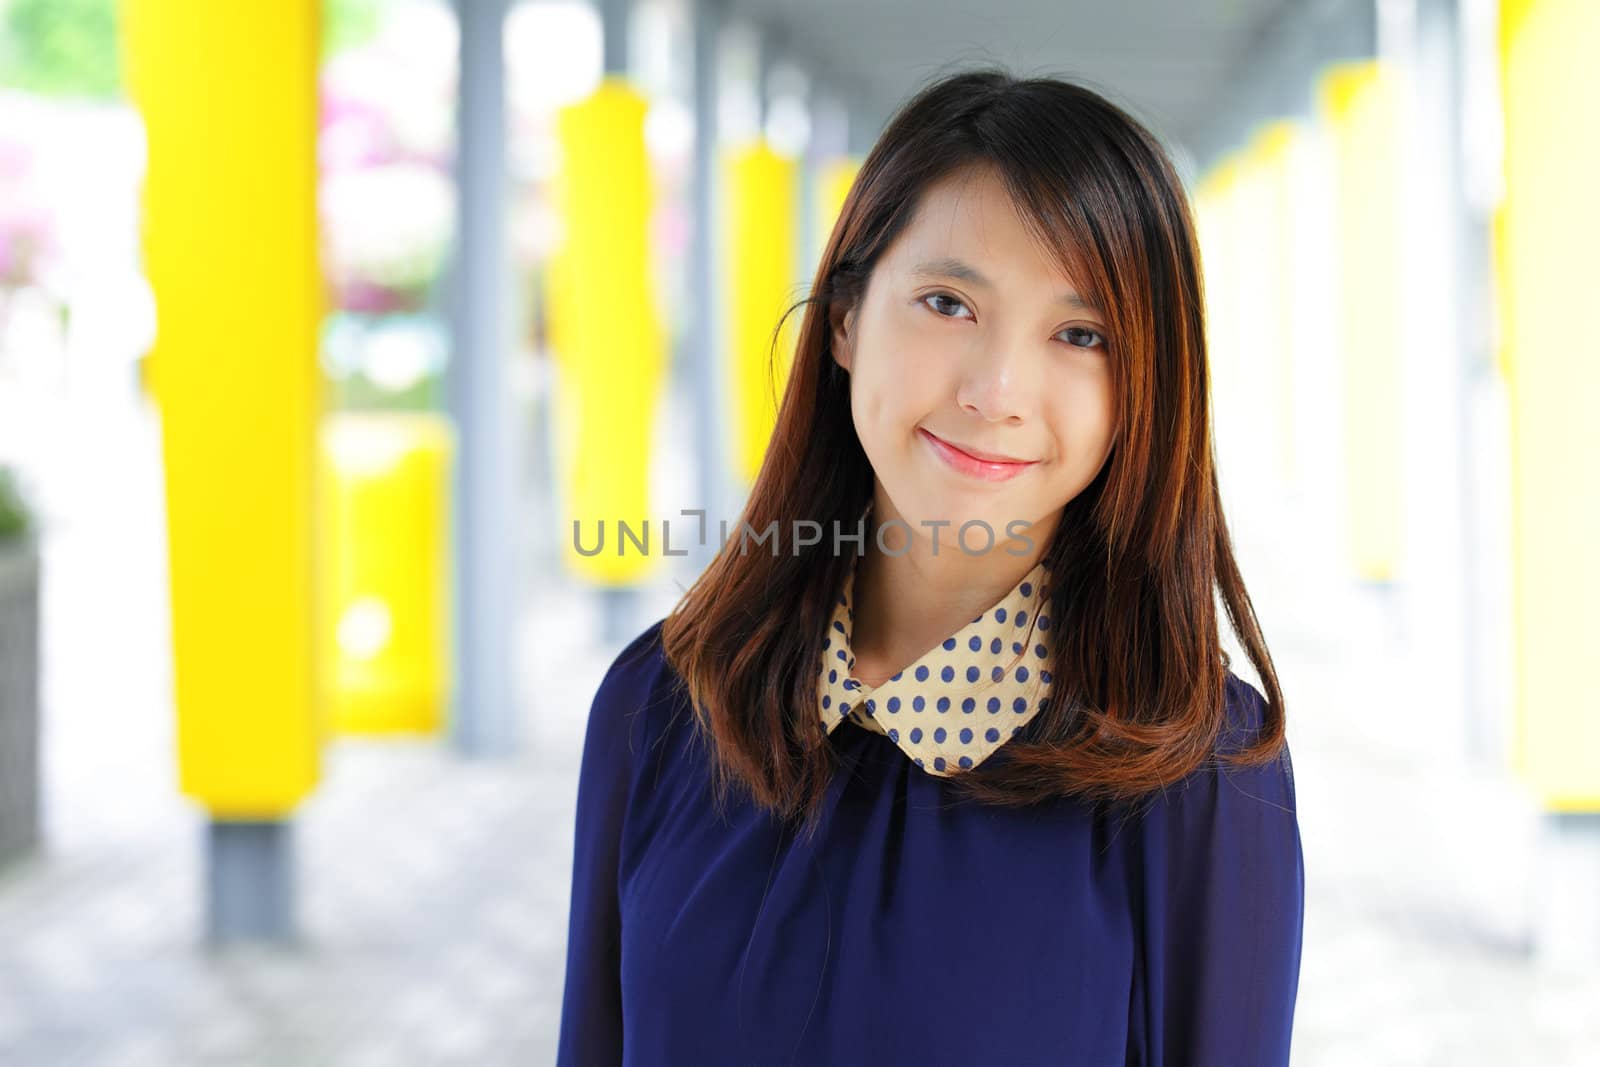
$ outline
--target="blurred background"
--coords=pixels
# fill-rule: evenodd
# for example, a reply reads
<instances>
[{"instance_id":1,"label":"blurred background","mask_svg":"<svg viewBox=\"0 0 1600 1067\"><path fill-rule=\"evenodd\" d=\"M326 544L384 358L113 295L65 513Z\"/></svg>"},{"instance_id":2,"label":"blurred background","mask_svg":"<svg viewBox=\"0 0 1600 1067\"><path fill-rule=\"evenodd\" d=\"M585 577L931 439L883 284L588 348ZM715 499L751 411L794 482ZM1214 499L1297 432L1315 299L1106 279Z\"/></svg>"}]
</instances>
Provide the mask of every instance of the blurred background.
<instances>
[{"instance_id":1,"label":"blurred background","mask_svg":"<svg viewBox=\"0 0 1600 1067\"><path fill-rule=\"evenodd\" d=\"M984 62L1086 81L1163 138L1189 186L1201 230L1218 454L1231 529L1285 688L1307 870L1307 921L1293 1054L1296 1065L1600 1063L1600 563L1600 345L1590 324L1600 243L1600 84L1584 61L1600 49L1600 5L1586 0L867 0L239 0L0 0L0 1062L7 1064L526 1064L553 1060L562 982L578 756L593 689L622 644L669 610L738 512L763 451L799 319L778 317L805 289L856 168L892 110L929 79Z\"/></svg>"}]
</instances>

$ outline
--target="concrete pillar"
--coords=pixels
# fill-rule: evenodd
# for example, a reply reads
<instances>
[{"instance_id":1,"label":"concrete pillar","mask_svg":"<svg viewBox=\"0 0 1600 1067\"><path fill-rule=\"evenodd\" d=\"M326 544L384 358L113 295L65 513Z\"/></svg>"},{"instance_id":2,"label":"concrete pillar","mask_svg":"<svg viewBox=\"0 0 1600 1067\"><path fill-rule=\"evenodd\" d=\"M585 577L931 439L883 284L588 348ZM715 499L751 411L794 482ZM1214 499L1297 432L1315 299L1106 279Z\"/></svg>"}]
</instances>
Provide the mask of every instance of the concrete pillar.
<instances>
[{"instance_id":1,"label":"concrete pillar","mask_svg":"<svg viewBox=\"0 0 1600 1067\"><path fill-rule=\"evenodd\" d=\"M456 251L453 266L452 347L447 376L449 407L458 439L453 477L454 651L453 743L466 756L506 755L516 746L518 714L510 667L518 588L511 535L519 514L513 464L509 379L510 330L508 322L507 189L503 28L509 0L456 0L460 56L456 174L458 202Z\"/></svg>"}]
</instances>

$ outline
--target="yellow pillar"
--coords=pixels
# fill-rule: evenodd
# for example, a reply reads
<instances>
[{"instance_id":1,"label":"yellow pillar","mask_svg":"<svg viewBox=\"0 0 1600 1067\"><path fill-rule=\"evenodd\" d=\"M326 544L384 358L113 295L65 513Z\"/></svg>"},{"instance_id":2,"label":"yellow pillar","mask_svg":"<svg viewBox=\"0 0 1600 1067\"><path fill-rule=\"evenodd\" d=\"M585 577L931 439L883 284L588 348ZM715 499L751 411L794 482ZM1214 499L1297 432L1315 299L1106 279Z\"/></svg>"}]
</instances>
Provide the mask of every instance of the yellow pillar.
<instances>
[{"instance_id":1,"label":"yellow pillar","mask_svg":"<svg viewBox=\"0 0 1600 1067\"><path fill-rule=\"evenodd\" d=\"M551 343L559 387L553 412L564 559L573 572L607 585L626 585L653 569L662 549L654 539L646 556L630 542L624 555L617 552L616 523L625 521L637 536L647 527L659 533L662 518L649 513L649 478L658 406L667 365L665 335L652 282L650 227L653 199L644 132L647 101L623 79L608 75L590 97L563 110L557 122L563 163L555 185L555 203L565 235L548 268ZM572 522L582 522L584 547L592 547L601 521L606 531L605 551L586 557L573 549Z\"/></svg>"},{"instance_id":2,"label":"yellow pillar","mask_svg":"<svg viewBox=\"0 0 1600 1067\"><path fill-rule=\"evenodd\" d=\"M1364 579L1384 581L1396 578L1401 566L1403 499L1401 483L1401 306L1397 88L1395 74L1377 59L1332 65L1318 80L1318 108L1334 143L1340 293L1338 354L1344 371L1345 429L1350 542L1355 570Z\"/></svg>"},{"instance_id":3,"label":"yellow pillar","mask_svg":"<svg viewBox=\"0 0 1600 1067\"><path fill-rule=\"evenodd\" d=\"M1595 485L1600 462L1600 337L1593 328L1595 249L1600 246L1600 212L1595 193L1600 164L1600 84L1592 77L1591 58L1600 48L1600 6L1586 0L1501 0L1502 97L1505 117L1504 200L1493 223L1500 368L1506 380L1510 407L1515 702L1514 765L1550 811L1600 811L1600 675L1594 668L1595 649L1600 646L1600 492Z\"/></svg>"},{"instance_id":4,"label":"yellow pillar","mask_svg":"<svg viewBox=\"0 0 1600 1067\"><path fill-rule=\"evenodd\" d=\"M1196 190L1195 211L1202 249L1209 354L1219 451L1228 451L1224 467L1236 475L1224 491L1240 494L1254 511L1277 506L1293 479L1293 336L1289 315L1291 308L1290 258L1293 222L1288 165L1298 135L1294 124L1282 119L1257 126L1243 147L1230 153L1209 170Z\"/></svg>"},{"instance_id":5,"label":"yellow pillar","mask_svg":"<svg viewBox=\"0 0 1600 1067\"><path fill-rule=\"evenodd\" d=\"M281 817L314 787L319 775L320 724L313 603L315 429L322 404L317 349L323 294L318 265L316 210L317 69L321 12L317 0L261 0L202 5L178 0L122 0L121 16L131 94L143 117L149 151L142 203L145 264L157 301L158 335L150 360L153 391L159 404L166 476L178 761L181 790L222 820Z\"/></svg>"},{"instance_id":6,"label":"yellow pillar","mask_svg":"<svg viewBox=\"0 0 1600 1067\"><path fill-rule=\"evenodd\" d=\"M829 161L819 168L818 191L815 201L815 215L813 222L819 236L817 247L824 247L832 233L859 170L861 161L853 157L844 156Z\"/></svg>"},{"instance_id":7,"label":"yellow pillar","mask_svg":"<svg viewBox=\"0 0 1600 1067\"><path fill-rule=\"evenodd\" d=\"M732 407L734 470L744 485L749 485L757 474L775 426L777 406L785 389L797 339L799 310L785 321L781 336L774 337L786 306L799 296L795 275L799 162L776 152L763 141L729 150L723 164L726 216L724 265L729 293L729 376Z\"/></svg>"},{"instance_id":8,"label":"yellow pillar","mask_svg":"<svg viewBox=\"0 0 1600 1067\"><path fill-rule=\"evenodd\" d=\"M1194 197L1194 215L1201 252L1204 287L1206 335L1210 381L1215 404L1225 407L1238 392L1235 386L1240 370L1241 333L1234 308L1248 264L1239 257L1234 226L1236 194L1243 170L1240 152L1233 151L1219 159L1200 179ZM1215 419L1220 429L1222 418Z\"/></svg>"},{"instance_id":9,"label":"yellow pillar","mask_svg":"<svg viewBox=\"0 0 1600 1067\"><path fill-rule=\"evenodd\" d=\"M449 479L455 444L452 424L445 416L427 411L340 412L325 419L321 437L323 501L320 513L325 561L319 583L322 617L327 620L323 645L330 730L342 734L435 734L442 726L451 683L449 559Z\"/></svg>"},{"instance_id":10,"label":"yellow pillar","mask_svg":"<svg viewBox=\"0 0 1600 1067\"><path fill-rule=\"evenodd\" d=\"M1257 183L1254 220L1260 256L1258 307L1262 319L1258 325L1262 346L1259 372L1267 382L1262 390L1266 408L1276 411L1276 418L1268 419L1260 443L1271 461L1277 489L1287 490L1294 480L1297 464L1294 436L1295 384L1294 357L1295 342L1291 319L1293 304L1293 241L1296 235L1290 170L1291 158L1302 135L1297 123L1286 119L1267 122L1253 134L1247 151L1255 163Z\"/></svg>"}]
</instances>

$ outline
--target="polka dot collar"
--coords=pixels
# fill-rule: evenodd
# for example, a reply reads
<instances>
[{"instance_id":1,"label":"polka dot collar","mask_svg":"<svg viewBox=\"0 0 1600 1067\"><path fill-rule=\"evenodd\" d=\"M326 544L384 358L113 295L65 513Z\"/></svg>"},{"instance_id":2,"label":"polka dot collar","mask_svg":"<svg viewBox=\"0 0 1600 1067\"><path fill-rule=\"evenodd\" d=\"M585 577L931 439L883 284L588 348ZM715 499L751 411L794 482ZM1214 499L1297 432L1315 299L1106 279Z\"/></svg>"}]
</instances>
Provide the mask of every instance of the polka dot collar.
<instances>
[{"instance_id":1,"label":"polka dot collar","mask_svg":"<svg viewBox=\"0 0 1600 1067\"><path fill-rule=\"evenodd\" d=\"M857 555L838 596L824 646L820 685L820 716L828 733L846 721L887 736L926 772L942 777L976 766L996 750L1038 712L1049 694L1053 631L1048 613L1048 572L1041 561L997 603L876 688L852 676L855 659L851 647L854 581L861 556Z\"/></svg>"}]
</instances>

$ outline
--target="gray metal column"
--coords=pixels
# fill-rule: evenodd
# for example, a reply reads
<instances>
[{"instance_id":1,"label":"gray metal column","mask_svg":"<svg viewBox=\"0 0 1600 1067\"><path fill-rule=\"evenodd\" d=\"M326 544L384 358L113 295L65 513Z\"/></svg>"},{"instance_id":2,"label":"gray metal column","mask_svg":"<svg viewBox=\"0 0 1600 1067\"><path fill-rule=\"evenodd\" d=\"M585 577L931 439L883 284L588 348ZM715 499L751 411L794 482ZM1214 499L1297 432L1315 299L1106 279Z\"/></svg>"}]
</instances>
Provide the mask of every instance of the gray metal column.
<instances>
[{"instance_id":1,"label":"gray metal column","mask_svg":"<svg viewBox=\"0 0 1600 1067\"><path fill-rule=\"evenodd\" d=\"M508 754L517 741L517 709L512 686L510 644L514 631L516 579L510 533L517 517L508 384L508 284L503 29L508 0L454 0L459 22L458 144L456 162L458 221L452 284L453 343L447 374L449 405L457 440L453 472L453 703L451 728L458 752L468 756Z\"/></svg>"},{"instance_id":2,"label":"gray metal column","mask_svg":"<svg viewBox=\"0 0 1600 1067\"><path fill-rule=\"evenodd\" d=\"M1396 588L1409 650L1429 676L1428 694L1445 712L1433 742L1467 761L1474 706L1486 696L1472 683L1470 653L1476 621L1467 596L1477 567L1471 557L1472 526L1467 488L1471 481L1472 442L1469 364L1474 356L1465 349L1460 291L1470 269L1457 249L1461 240L1460 99L1455 73L1457 37L1452 0L1415 0L1410 4L1386 4L1379 22L1380 55L1408 74L1401 112L1411 153L1404 166L1401 226L1406 248L1402 279L1406 295L1402 343L1405 354L1399 369L1404 412L1399 461L1411 511L1404 522L1403 571Z\"/></svg>"},{"instance_id":3,"label":"gray metal column","mask_svg":"<svg viewBox=\"0 0 1600 1067\"><path fill-rule=\"evenodd\" d=\"M809 90L808 105L811 117L811 128L807 143L804 189L805 201L806 236L804 253L807 279L814 276L827 235L819 231L815 224L819 195L818 188L821 166L846 155L849 149L848 137L849 117L847 107L832 84L813 66Z\"/></svg>"},{"instance_id":4,"label":"gray metal column","mask_svg":"<svg viewBox=\"0 0 1600 1067\"><path fill-rule=\"evenodd\" d=\"M609 76L625 77L630 73L629 38L631 0L599 0L598 7L602 28L604 73ZM603 640L613 646L624 643L636 634L638 628L639 597L636 588L605 585L597 589L601 610L601 625ZM621 516L603 516L602 520L620 521Z\"/></svg>"},{"instance_id":5,"label":"gray metal column","mask_svg":"<svg viewBox=\"0 0 1600 1067\"><path fill-rule=\"evenodd\" d=\"M1600 957L1600 835L1600 812L1544 812L1538 849L1537 872L1533 881L1537 895L1530 912L1533 927L1531 934L1535 959L1542 968L1590 968Z\"/></svg>"},{"instance_id":6,"label":"gray metal column","mask_svg":"<svg viewBox=\"0 0 1600 1067\"><path fill-rule=\"evenodd\" d=\"M1469 154L1465 134L1478 120L1468 88L1469 58L1487 64L1497 61L1491 42L1470 42L1459 0L1424 0L1419 5L1419 29L1445 82L1451 106L1445 152L1450 181L1451 233L1454 245L1447 260L1454 266L1454 303L1450 309L1461 366L1458 401L1462 412L1459 448L1467 474L1462 483L1460 521L1464 536L1462 571L1467 607L1461 619L1467 666L1464 679L1467 753L1478 766L1498 772L1509 763L1501 728L1500 679L1510 673L1507 635L1495 633L1486 622L1509 616L1509 588L1497 590L1486 578L1485 561L1495 557L1483 516L1498 512L1503 495L1480 483L1480 472L1493 468L1484 451L1504 448L1506 443L1479 424L1477 396L1489 389L1497 377L1492 316L1494 293L1491 227L1495 207L1493 187L1499 180L1499 162ZM1476 72L1481 78L1493 74L1488 69Z\"/></svg>"},{"instance_id":7,"label":"gray metal column","mask_svg":"<svg viewBox=\"0 0 1600 1067\"><path fill-rule=\"evenodd\" d=\"M598 0L598 10L602 24L603 46L603 68L605 74L626 75L629 70L629 37L631 0Z\"/></svg>"},{"instance_id":8,"label":"gray metal column","mask_svg":"<svg viewBox=\"0 0 1600 1067\"><path fill-rule=\"evenodd\" d=\"M717 189L719 43L725 0L693 0L693 98L695 135L692 192L691 281L693 323L689 332L692 348L695 443L700 497L693 506L705 509L707 534L704 543L691 542L689 560L697 575L716 554L720 521L725 519L732 529L738 518L725 510L728 457L724 435L724 420L728 409L722 399L717 261L716 263Z\"/></svg>"},{"instance_id":9,"label":"gray metal column","mask_svg":"<svg viewBox=\"0 0 1600 1067\"><path fill-rule=\"evenodd\" d=\"M771 114L772 100L772 72L783 51L783 31L771 25L764 25L757 28L757 54L756 87L758 106L758 129L764 141L766 137L767 124Z\"/></svg>"},{"instance_id":10,"label":"gray metal column","mask_svg":"<svg viewBox=\"0 0 1600 1067\"><path fill-rule=\"evenodd\" d=\"M205 823L207 941L210 949L248 941L284 944L298 941L295 901L294 823L291 819L254 821L211 819Z\"/></svg>"}]
</instances>

